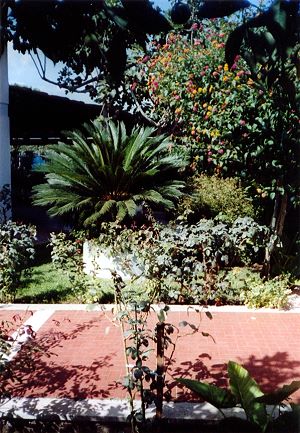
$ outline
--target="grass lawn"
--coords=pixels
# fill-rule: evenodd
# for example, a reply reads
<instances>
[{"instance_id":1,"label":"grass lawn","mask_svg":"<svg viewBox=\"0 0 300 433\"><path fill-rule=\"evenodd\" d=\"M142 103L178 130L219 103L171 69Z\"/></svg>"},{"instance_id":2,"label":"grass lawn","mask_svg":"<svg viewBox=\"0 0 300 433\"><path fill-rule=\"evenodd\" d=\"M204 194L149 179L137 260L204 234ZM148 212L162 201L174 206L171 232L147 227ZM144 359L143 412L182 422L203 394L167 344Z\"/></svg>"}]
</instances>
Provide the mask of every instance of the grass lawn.
<instances>
[{"instance_id":1,"label":"grass lawn","mask_svg":"<svg viewBox=\"0 0 300 433\"><path fill-rule=\"evenodd\" d=\"M21 286L17 293L15 301L17 303L49 303L72 302L76 302L74 295L72 292L72 288L68 279L63 273L55 269L51 262L45 263L33 267L31 276L27 278L23 277L21 281Z\"/></svg>"},{"instance_id":2,"label":"grass lawn","mask_svg":"<svg viewBox=\"0 0 300 433\"><path fill-rule=\"evenodd\" d=\"M45 245L36 245L35 264L31 269L31 274L27 277L23 276L20 282L20 286L16 294L15 303L92 303L96 302L103 303L114 303L114 291L113 284L111 280L97 278L87 277L87 288L85 293L79 293L77 288L72 286L70 280L63 272L55 268L51 260L50 249ZM129 290L132 296L136 295L139 300L145 295L145 283L138 282L126 285L125 291Z\"/></svg>"},{"instance_id":3,"label":"grass lawn","mask_svg":"<svg viewBox=\"0 0 300 433\"><path fill-rule=\"evenodd\" d=\"M97 279L97 280L90 279L91 283L87 292L82 295L76 291L76 287L72 286L67 276L61 271L56 269L51 262L46 262L35 266L31 268L32 274L28 277L23 277L15 299L15 303L90 303L94 302L109 303L114 302L114 296L112 282L108 280Z\"/></svg>"},{"instance_id":4,"label":"grass lawn","mask_svg":"<svg viewBox=\"0 0 300 433\"><path fill-rule=\"evenodd\" d=\"M82 296L71 284L67 276L61 271L56 269L50 260L45 263L38 264L31 268L31 275L28 277L22 277L20 287L17 291L15 303L92 303L96 302L103 303L114 303L114 291L113 284L111 280L97 278L87 277L89 287ZM147 291L147 282L136 281L138 282L127 283L124 292L132 299L143 300Z\"/></svg>"}]
</instances>

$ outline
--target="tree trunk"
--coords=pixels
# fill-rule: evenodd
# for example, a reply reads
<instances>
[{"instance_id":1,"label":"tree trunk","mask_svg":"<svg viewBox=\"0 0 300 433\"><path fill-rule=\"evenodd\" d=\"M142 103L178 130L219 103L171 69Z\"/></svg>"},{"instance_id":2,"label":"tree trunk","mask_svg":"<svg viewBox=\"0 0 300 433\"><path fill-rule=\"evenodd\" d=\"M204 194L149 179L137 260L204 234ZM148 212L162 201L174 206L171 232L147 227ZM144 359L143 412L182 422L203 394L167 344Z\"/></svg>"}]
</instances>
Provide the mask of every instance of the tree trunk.
<instances>
[{"instance_id":1,"label":"tree trunk","mask_svg":"<svg viewBox=\"0 0 300 433\"><path fill-rule=\"evenodd\" d=\"M282 197L279 211L278 216L276 223L275 230L276 234L280 237L282 236L285 220L286 215L287 211L287 207L288 199L287 193L285 193Z\"/></svg>"},{"instance_id":2,"label":"tree trunk","mask_svg":"<svg viewBox=\"0 0 300 433\"><path fill-rule=\"evenodd\" d=\"M279 237L283 236L282 235L287 211L288 197L286 192L282 197L279 193L276 193L272 217L270 227L273 232ZM271 258L275 247L273 243L272 245L266 247L264 263L262 272L262 276L266 279L270 278L271 264Z\"/></svg>"}]
</instances>

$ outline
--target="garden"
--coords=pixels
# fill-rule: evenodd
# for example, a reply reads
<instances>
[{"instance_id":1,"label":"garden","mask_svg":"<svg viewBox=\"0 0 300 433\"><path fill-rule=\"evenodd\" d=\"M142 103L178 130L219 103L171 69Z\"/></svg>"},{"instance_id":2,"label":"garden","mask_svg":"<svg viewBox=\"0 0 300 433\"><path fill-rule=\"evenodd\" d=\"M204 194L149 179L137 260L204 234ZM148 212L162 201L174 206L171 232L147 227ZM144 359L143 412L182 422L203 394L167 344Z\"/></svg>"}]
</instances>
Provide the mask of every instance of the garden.
<instances>
[{"instance_id":1,"label":"garden","mask_svg":"<svg viewBox=\"0 0 300 433\"><path fill-rule=\"evenodd\" d=\"M6 184L0 189L0 296L2 304L86 304L88 309L97 304L116 305L116 318L121 326L128 369L124 384L130 400L130 432L162 431L163 405L170 397L165 385L167 359L179 328L187 328L203 337L214 338L201 327L184 320L178 326L168 321L168 311L178 304L213 321L210 307L235 306L281 310L291 308L291 299L299 294L300 277L299 254L299 44L297 25L299 10L298 2L276 0L269 5L250 5L246 2L175 2L168 16L163 16L147 2L106 2L103 10L86 10L86 24L93 35L84 34L85 47L74 52L74 58L65 57L66 68L60 74L59 85L70 91L83 86L82 72L92 72L98 65L95 59L96 45L102 54L101 66L105 72L84 89L103 107L101 116L65 134L59 142L32 150L41 156L32 170L24 171L22 195L37 208L45 208L51 217L59 218L68 229L50 233L47 243L38 239L39 227L9 219L10 208L17 196ZM244 411L247 421L242 427L246 431L299 431L299 405L289 402L289 397L300 388L300 380L265 394L246 368L237 362L228 360L229 389L206 382L177 377L177 383L220 410L238 407ZM11 326L2 322L1 351L8 354ZM19 50L25 40L21 29L11 27L7 34ZM12 12L12 20L30 20L21 1ZM133 21L140 18L144 6L152 19L144 31ZM48 47L45 54L58 60L74 41L68 40L58 53ZM149 424L146 414L151 403L155 406L154 424ZM1 373L4 383L7 360L1 356ZM156 324L153 329L148 329L148 320L155 312ZM102 24L106 39L93 25L98 20ZM149 367L148 362L154 350L157 367ZM19 168L12 166L12 179L20 177ZM32 334L28 358L36 351ZM33 26L32 34L24 34L29 41L39 31ZM284 401L290 412L280 412ZM137 398L141 401L139 410L134 403ZM236 431L233 422L228 431Z\"/></svg>"}]
</instances>

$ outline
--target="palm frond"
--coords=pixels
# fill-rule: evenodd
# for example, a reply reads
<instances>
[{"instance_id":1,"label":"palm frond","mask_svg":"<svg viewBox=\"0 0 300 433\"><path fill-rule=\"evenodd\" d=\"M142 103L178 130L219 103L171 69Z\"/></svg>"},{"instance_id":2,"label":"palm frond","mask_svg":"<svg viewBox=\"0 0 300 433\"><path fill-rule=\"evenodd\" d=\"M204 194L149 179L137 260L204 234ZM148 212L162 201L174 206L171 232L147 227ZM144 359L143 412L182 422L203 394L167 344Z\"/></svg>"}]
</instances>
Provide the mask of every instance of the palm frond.
<instances>
[{"instance_id":1,"label":"palm frond","mask_svg":"<svg viewBox=\"0 0 300 433\"><path fill-rule=\"evenodd\" d=\"M170 140L164 135L156 135L156 130L151 127L135 127L128 136L124 123L104 122L98 119L88 124L84 125L82 130L74 130L66 136L71 139L71 143L60 142L51 146L46 154L46 163L39 170L45 173L46 183L34 188L34 203L38 205L47 206L51 215L73 214L86 226L96 224L105 218L122 220L126 217L132 218L137 214L138 206L144 202L151 206L170 209L174 206L174 202L181 196L184 183L179 178L178 170L182 169L185 164L184 158L168 151Z\"/></svg>"}]
</instances>

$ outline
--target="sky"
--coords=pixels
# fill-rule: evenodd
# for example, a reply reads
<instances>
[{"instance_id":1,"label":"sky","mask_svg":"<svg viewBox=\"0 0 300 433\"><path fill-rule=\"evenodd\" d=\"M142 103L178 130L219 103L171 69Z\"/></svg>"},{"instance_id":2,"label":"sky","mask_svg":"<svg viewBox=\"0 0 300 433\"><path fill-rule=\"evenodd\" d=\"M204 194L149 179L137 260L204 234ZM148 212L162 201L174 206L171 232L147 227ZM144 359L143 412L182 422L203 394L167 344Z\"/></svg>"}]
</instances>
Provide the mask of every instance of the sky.
<instances>
[{"instance_id":1,"label":"sky","mask_svg":"<svg viewBox=\"0 0 300 433\"><path fill-rule=\"evenodd\" d=\"M86 102L92 102L87 94L82 94L70 93L66 94L64 90L55 85L46 82L39 77L35 66L31 58L28 54L23 55L12 49L12 45L9 43L8 50L8 66L9 84L17 84L46 92L52 94L67 97L71 99L80 100ZM55 81L58 72L61 68L62 65L58 64L55 68L52 62L48 59L47 66L47 76L51 79ZM170 7L169 0L155 0L152 2L163 10L165 10Z\"/></svg>"}]
</instances>

